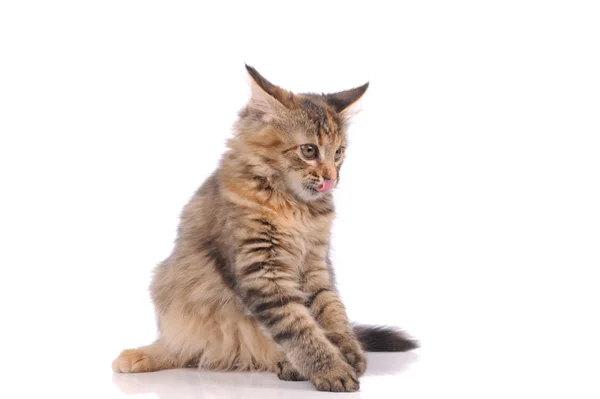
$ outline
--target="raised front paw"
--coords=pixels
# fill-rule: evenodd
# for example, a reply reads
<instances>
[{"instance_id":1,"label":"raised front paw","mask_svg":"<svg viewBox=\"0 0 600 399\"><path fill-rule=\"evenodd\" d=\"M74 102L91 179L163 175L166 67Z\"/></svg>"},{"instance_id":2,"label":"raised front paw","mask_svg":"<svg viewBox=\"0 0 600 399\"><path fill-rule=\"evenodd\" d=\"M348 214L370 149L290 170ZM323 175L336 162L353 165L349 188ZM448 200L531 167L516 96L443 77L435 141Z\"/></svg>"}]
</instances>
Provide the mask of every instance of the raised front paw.
<instances>
[{"instance_id":1,"label":"raised front paw","mask_svg":"<svg viewBox=\"0 0 600 399\"><path fill-rule=\"evenodd\" d=\"M330 367L325 367L321 370L313 374L310 378L311 381L318 391L343 392L354 392L359 390L359 382L353 369L350 365L340 358L337 358Z\"/></svg>"},{"instance_id":2,"label":"raised front paw","mask_svg":"<svg viewBox=\"0 0 600 399\"><path fill-rule=\"evenodd\" d=\"M353 367L357 375L362 375L366 368L366 360L364 352L357 339L353 336L349 334L344 334L332 333L327 336L333 344L338 347L345 360Z\"/></svg>"},{"instance_id":3,"label":"raised front paw","mask_svg":"<svg viewBox=\"0 0 600 399\"><path fill-rule=\"evenodd\" d=\"M286 381L305 381L309 378L303 375L286 359L277 364L278 369L277 376L280 379Z\"/></svg>"}]
</instances>

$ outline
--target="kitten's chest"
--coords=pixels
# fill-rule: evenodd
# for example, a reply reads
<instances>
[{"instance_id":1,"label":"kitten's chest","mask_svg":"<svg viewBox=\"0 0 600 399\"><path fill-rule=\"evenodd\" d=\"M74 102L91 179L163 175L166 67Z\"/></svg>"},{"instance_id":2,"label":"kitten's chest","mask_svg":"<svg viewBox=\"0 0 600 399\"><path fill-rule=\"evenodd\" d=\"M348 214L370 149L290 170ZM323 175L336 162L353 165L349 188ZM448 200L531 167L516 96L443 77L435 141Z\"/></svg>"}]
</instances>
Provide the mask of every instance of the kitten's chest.
<instances>
[{"instance_id":1,"label":"kitten's chest","mask_svg":"<svg viewBox=\"0 0 600 399\"><path fill-rule=\"evenodd\" d=\"M291 215L289 226L288 224L290 242L295 248L299 257L304 261L309 254L316 254L316 249L321 248L328 242L332 223L332 218L324 216L315 216L301 211Z\"/></svg>"}]
</instances>

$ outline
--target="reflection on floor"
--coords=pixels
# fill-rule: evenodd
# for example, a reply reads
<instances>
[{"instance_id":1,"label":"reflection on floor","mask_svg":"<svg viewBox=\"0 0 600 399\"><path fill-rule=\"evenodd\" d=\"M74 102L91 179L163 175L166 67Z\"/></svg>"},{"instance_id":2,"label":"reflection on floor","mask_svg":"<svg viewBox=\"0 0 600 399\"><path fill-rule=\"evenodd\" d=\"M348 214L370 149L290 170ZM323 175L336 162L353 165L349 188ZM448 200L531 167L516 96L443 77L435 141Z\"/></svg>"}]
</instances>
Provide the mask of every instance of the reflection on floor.
<instances>
[{"instance_id":1,"label":"reflection on floor","mask_svg":"<svg viewBox=\"0 0 600 399\"><path fill-rule=\"evenodd\" d=\"M264 399L285 397L290 399L329 396L333 394L316 391L309 382L290 382L280 381L274 374L268 373L207 372L194 369L178 369L151 373L129 374L114 374L113 382L121 392L128 395L141 394L154 394L161 399L178 399L184 397L213 398L229 398L234 399L255 397ZM419 358L416 351L406 353L367 353L369 366L366 373L361 379L361 385L375 377L395 376L403 372ZM359 398L360 392L352 395Z\"/></svg>"}]
</instances>

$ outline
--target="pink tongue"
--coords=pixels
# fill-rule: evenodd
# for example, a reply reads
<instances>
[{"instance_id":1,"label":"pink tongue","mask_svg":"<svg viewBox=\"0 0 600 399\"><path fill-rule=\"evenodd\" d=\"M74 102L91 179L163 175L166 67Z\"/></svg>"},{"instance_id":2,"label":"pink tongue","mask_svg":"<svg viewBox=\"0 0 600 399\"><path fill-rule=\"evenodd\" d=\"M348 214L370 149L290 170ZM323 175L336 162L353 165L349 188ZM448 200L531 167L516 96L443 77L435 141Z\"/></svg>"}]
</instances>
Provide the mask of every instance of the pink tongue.
<instances>
[{"instance_id":1,"label":"pink tongue","mask_svg":"<svg viewBox=\"0 0 600 399\"><path fill-rule=\"evenodd\" d=\"M321 192L325 192L329 191L334 187L335 183L336 180L325 180L322 184L317 187L317 190Z\"/></svg>"}]
</instances>

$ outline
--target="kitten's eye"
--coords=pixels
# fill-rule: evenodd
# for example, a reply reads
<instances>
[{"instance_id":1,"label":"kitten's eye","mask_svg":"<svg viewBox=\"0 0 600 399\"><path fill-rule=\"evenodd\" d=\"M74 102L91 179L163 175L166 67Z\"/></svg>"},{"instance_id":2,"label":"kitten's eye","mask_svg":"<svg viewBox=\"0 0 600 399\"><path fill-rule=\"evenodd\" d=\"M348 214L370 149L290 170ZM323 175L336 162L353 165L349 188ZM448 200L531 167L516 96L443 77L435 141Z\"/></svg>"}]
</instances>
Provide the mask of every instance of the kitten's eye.
<instances>
[{"instance_id":1,"label":"kitten's eye","mask_svg":"<svg viewBox=\"0 0 600 399\"><path fill-rule=\"evenodd\" d=\"M337 161L341 158L342 154L342 150L343 151L341 147L337 149L335 153L335 160Z\"/></svg>"},{"instance_id":2,"label":"kitten's eye","mask_svg":"<svg viewBox=\"0 0 600 399\"><path fill-rule=\"evenodd\" d=\"M312 160L316 158L318 153L318 150L316 146L312 144L305 144L300 146L301 152L304 157L308 160Z\"/></svg>"}]
</instances>

